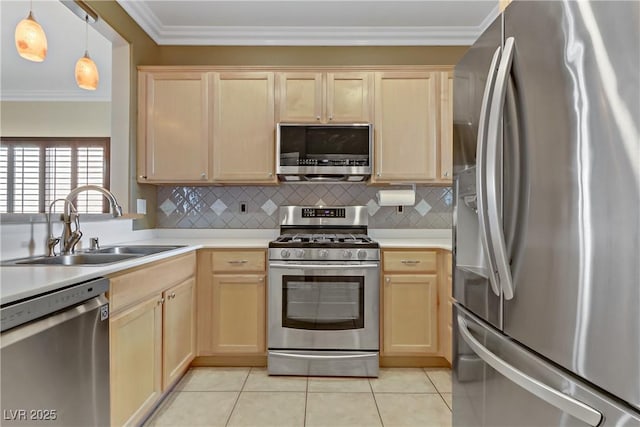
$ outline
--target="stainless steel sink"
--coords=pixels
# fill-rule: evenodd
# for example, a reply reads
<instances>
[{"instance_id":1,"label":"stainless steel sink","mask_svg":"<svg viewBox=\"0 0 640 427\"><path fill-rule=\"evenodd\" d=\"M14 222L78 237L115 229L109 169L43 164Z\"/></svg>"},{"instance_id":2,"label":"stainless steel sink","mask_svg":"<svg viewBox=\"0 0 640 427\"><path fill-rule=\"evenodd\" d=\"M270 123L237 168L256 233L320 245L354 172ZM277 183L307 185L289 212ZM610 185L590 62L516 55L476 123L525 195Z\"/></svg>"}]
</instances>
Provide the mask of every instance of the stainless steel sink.
<instances>
[{"instance_id":1,"label":"stainless steel sink","mask_svg":"<svg viewBox=\"0 0 640 427\"><path fill-rule=\"evenodd\" d=\"M89 250L68 255L60 255L48 257L44 256L5 261L1 263L3 266L38 265L82 266L83 265L103 265L154 254L179 248L184 246L152 245L119 245L115 246L106 247L95 250Z\"/></svg>"},{"instance_id":2,"label":"stainless steel sink","mask_svg":"<svg viewBox=\"0 0 640 427\"><path fill-rule=\"evenodd\" d=\"M106 247L91 251L88 253L109 254L124 254L145 255L149 255L158 253L174 249L181 247L182 246L153 246L131 245L123 245L121 246L116 246Z\"/></svg>"},{"instance_id":3,"label":"stainless steel sink","mask_svg":"<svg viewBox=\"0 0 640 427\"><path fill-rule=\"evenodd\" d=\"M42 257L13 262L16 265L56 265L71 266L86 265L107 264L125 260L141 256L140 255L130 254L109 254L93 253L89 254L85 253L76 253L78 254L62 255L47 257Z\"/></svg>"}]
</instances>

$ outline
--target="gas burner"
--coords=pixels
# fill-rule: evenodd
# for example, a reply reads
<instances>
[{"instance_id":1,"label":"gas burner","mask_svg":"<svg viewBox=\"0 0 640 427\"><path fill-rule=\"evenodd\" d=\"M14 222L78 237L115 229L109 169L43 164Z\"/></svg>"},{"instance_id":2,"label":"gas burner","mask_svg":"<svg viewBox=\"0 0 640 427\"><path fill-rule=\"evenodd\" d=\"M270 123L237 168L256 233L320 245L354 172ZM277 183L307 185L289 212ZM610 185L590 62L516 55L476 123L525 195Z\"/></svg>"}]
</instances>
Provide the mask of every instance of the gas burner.
<instances>
[{"instance_id":1,"label":"gas burner","mask_svg":"<svg viewBox=\"0 0 640 427\"><path fill-rule=\"evenodd\" d=\"M361 260L359 261L379 260L379 244L371 239L366 233L368 215L365 207L297 207L287 206L280 209L281 223L281 235L275 240L269 243L269 260L323 260L330 261Z\"/></svg>"}]
</instances>

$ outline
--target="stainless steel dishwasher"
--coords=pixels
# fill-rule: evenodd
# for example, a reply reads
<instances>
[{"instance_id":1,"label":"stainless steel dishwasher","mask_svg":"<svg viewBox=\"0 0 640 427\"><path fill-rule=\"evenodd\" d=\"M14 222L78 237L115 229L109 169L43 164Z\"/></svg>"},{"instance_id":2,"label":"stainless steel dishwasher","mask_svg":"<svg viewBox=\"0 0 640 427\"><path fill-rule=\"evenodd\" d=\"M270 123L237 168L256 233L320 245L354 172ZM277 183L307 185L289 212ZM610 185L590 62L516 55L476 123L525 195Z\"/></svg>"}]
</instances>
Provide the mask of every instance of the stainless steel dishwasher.
<instances>
[{"instance_id":1,"label":"stainless steel dishwasher","mask_svg":"<svg viewBox=\"0 0 640 427\"><path fill-rule=\"evenodd\" d=\"M109 305L104 293L108 290L108 279L100 278L32 298L5 305L0 308L0 330L1 400L2 418L0 423L4 426L28 426L32 425L65 426L106 426L110 424L109 402Z\"/></svg>"}]
</instances>

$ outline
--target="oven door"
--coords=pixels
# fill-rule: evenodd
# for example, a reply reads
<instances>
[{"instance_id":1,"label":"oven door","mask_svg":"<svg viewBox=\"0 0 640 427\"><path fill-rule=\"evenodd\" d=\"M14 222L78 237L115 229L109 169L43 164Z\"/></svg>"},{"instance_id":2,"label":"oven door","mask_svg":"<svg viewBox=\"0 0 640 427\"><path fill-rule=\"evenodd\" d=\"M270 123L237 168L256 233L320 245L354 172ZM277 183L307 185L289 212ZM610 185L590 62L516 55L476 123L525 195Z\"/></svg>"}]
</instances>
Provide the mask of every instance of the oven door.
<instances>
[{"instance_id":1,"label":"oven door","mask_svg":"<svg viewBox=\"0 0 640 427\"><path fill-rule=\"evenodd\" d=\"M379 263L295 262L271 262L269 266L269 310L268 343L269 349L314 349L337 350L379 350Z\"/></svg>"}]
</instances>

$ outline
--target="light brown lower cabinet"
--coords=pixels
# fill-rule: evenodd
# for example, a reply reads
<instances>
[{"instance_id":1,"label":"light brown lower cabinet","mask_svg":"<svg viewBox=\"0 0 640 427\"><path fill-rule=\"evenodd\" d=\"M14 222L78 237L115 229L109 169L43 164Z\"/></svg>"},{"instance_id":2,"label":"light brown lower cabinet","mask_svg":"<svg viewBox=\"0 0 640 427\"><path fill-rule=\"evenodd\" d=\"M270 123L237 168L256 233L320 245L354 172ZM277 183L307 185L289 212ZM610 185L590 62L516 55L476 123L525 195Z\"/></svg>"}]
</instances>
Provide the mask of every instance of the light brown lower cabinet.
<instances>
[{"instance_id":1,"label":"light brown lower cabinet","mask_svg":"<svg viewBox=\"0 0 640 427\"><path fill-rule=\"evenodd\" d=\"M451 360L450 316L446 317L447 309L450 304L448 289L451 285L446 283L446 251L430 249L383 249L382 254L381 308L381 365L386 366L446 366Z\"/></svg>"},{"instance_id":2,"label":"light brown lower cabinet","mask_svg":"<svg viewBox=\"0 0 640 427\"><path fill-rule=\"evenodd\" d=\"M264 365L266 361L266 250L233 250L210 250L200 251L198 261L198 363L211 365L228 364Z\"/></svg>"},{"instance_id":3,"label":"light brown lower cabinet","mask_svg":"<svg viewBox=\"0 0 640 427\"><path fill-rule=\"evenodd\" d=\"M109 297L112 312L110 318L110 366L111 424L115 426L139 424L166 391L188 368L195 355L196 346L195 335L195 254L187 254L111 276Z\"/></svg>"}]
</instances>

